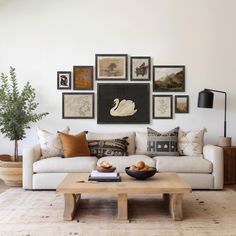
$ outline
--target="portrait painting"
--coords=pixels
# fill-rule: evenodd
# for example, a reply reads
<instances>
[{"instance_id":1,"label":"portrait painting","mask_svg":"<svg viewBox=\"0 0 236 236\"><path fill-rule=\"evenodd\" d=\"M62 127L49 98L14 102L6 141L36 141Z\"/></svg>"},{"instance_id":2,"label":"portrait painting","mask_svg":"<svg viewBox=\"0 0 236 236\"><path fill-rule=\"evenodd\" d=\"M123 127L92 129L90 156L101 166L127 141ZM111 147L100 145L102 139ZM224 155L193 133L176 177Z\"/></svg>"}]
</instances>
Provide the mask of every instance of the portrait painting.
<instances>
[{"instance_id":1,"label":"portrait painting","mask_svg":"<svg viewBox=\"0 0 236 236\"><path fill-rule=\"evenodd\" d=\"M71 89L71 72L69 71L58 71L57 74L57 89Z\"/></svg>"}]
</instances>

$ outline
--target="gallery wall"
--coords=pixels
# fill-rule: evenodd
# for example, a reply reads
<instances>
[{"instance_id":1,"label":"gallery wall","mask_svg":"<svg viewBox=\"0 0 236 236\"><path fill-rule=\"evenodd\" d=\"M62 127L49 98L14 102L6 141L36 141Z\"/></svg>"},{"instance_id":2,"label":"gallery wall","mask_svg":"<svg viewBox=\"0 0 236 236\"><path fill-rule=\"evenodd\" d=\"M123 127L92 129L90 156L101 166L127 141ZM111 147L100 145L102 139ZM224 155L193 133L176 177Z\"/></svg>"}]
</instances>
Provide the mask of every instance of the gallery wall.
<instances>
[{"instance_id":1,"label":"gallery wall","mask_svg":"<svg viewBox=\"0 0 236 236\"><path fill-rule=\"evenodd\" d=\"M223 134L223 111L224 103L223 96L215 93L215 102L214 109L203 109L197 108L197 98L198 92L205 88L224 90L228 93L228 136L233 136L233 143L236 144L236 127L234 123L236 119L236 95L235 91L236 83L236 30L235 26L236 18L236 0L151 0L147 1L135 0L121 0L117 1L107 0L40 0L0 0L0 72L8 73L10 66L15 66L20 87L28 80L37 91L37 99L40 104L39 111L47 111L51 114L37 124L33 124L27 132L27 138L20 145L20 153L22 148L37 143L36 126L55 132L69 125L73 134L83 130L88 130L106 132L113 131L136 130L145 131L147 126L163 131L179 126L185 130L196 129L206 127L208 131L206 138L207 143L216 143L218 136ZM107 125L97 124L96 119L75 119L62 119L62 91L57 89L56 71L65 70L72 71L74 65L95 65L95 57L97 53L126 54L130 56L152 56L152 65L186 65L186 91L180 94L190 95L190 114L174 114L173 119L167 120L151 120L150 126L145 124L133 125ZM14 145L0 134L1 153L12 153ZM96 95L96 81L94 89Z\"/></svg>"}]
</instances>

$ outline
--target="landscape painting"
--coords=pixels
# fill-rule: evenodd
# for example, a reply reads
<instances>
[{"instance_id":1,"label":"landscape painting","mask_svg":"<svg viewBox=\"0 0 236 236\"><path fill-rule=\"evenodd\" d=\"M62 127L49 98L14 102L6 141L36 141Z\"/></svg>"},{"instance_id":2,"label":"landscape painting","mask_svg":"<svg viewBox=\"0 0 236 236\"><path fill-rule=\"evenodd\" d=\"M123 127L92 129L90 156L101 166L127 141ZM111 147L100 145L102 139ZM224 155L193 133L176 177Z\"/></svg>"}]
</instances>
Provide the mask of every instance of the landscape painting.
<instances>
[{"instance_id":1,"label":"landscape painting","mask_svg":"<svg viewBox=\"0 0 236 236\"><path fill-rule=\"evenodd\" d=\"M130 69L131 68L130 72L131 80L140 81L149 81L150 79L150 66L151 58L149 57L131 57L130 63L131 63Z\"/></svg>"},{"instance_id":2,"label":"landscape painting","mask_svg":"<svg viewBox=\"0 0 236 236\"><path fill-rule=\"evenodd\" d=\"M153 92L184 92L185 90L185 66L153 66Z\"/></svg>"},{"instance_id":3,"label":"landscape painting","mask_svg":"<svg viewBox=\"0 0 236 236\"><path fill-rule=\"evenodd\" d=\"M93 88L93 66L74 66L73 69L73 86L74 90L92 90Z\"/></svg>"},{"instance_id":4,"label":"landscape painting","mask_svg":"<svg viewBox=\"0 0 236 236\"><path fill-rule=\"evenodd\" d=\"M89 119L94 118L94 93L63 93L62 96L62 118L65 119Z\"/></svg>"},{"instance_id":5,"label":"landscape painting","mask_svg":"<svg viewBox=\"0 0 236 236\"><path fill-rule=\"evenodd\" d=\"M96 57L95 61L96 65L96 80L127 80L127 54L97 54Z\"/></svg>"},{"instance_id":6,"label":"landscape painting","mask_svg":"<svg viewBox=\"0 0 236 236\"><path fill-rule=\"evenodd\" d=\"M142 83L117 83L107 84L101 83L97 85L98 102L97 113L97 123L100 124L150 124L150 84Z\"/></svg>"},{"instance_id":7,"label":"landscape painting","mask_svg":"<svg viewBox=\"0 0 236 236\"><path fill-rule=\"evenodd\" d=\"M175 99L175 113L189 113L189 96L187 95L179 95L177 96L176 94Z\"/></svg>"}]
</instances>

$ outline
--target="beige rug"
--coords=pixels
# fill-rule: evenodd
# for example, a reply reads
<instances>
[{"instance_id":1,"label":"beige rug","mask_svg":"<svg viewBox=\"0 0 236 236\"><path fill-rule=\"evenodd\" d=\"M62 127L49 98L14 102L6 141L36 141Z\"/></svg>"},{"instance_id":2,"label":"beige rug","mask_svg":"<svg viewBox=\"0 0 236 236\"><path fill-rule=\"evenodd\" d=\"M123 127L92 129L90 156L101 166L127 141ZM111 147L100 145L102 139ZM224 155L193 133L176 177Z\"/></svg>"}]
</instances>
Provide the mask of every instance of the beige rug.
<instances>
[{"instance_id":1,"label":"beige rug","mask_svg":"<svg viewBox=\"0 0 236 236\"><path fill-rule=\"evenodd\" d=\"M64 222L62 218L64 202L62 195L53 191L25 191L21 189L10 189L0 195L0 235L29 236L36 236L40 235L49 236L62 236L66 235L87 236L121 236L125 235L130 236L146 236L169 235L173 236L198 235L211 235L213 236L236 235L236 192L232 190L222 191L199 191L186 195L184 199L184 213L185 219L181 222L176 222L172 221L169 215L167 207L163 202L160 196L151 195L148 199L145 195L130 196L129 207L130 207L129 216L132 222L128 223L118 223L116 220L116 196L104 196L84 195L79 209L79 213L75 220L70 222Z\"/></svg>"}]
</instances>

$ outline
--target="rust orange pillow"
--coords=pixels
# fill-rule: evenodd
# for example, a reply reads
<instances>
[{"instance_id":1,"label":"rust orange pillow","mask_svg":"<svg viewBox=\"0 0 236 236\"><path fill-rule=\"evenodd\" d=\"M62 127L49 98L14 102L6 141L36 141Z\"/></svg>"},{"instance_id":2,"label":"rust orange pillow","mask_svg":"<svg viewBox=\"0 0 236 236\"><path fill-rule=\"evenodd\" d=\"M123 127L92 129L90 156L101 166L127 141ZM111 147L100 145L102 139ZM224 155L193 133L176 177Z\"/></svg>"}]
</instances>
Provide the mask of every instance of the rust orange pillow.
<instances>
[{"instance_id":1,"label":"rust orange pillow","mask_svg":"<svg viewBox=\"0 0 236 236\"><path fill-rule=\"evenodd\" d=\"M60 133L60 136L63 147L63 153L65 158L79 156L88 156L90 155L90 151L88 145L88 143L86 139L86 136L85 132L82 132L76 135L71 135L63 133Z\"/></svg>"}]
</instances>

